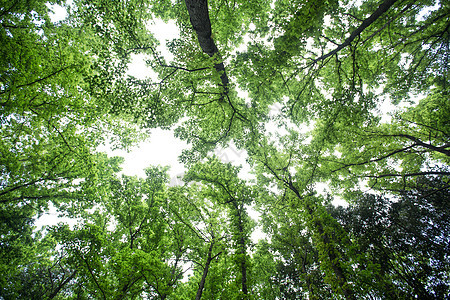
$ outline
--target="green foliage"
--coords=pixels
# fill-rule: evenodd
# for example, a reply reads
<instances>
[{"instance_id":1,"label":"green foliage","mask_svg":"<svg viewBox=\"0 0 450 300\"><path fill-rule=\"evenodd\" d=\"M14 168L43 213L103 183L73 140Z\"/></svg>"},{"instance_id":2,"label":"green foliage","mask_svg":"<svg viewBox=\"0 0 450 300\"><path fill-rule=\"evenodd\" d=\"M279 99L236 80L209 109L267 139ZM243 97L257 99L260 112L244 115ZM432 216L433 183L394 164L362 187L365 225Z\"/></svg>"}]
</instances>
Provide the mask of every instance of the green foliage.
<instances>
[{"instance_id":1,"label":"green foliage","mask_svg":"<svg viewBox=\"0 0 450 300\"><path fill-rule=\"evenodd\" d=\"M252 188L246 185L244 180L238 178L238 174L239 168L221 162L215 157L207 159L205 163L198 163L192 167L185 176L184 180L189 182L194 180L203 183L205 194L217 205L221 206L227 213L230 226L228 230L231 232L231 247L233 253L231 259L234 265L234 269L231 276L235 278L232 282L237 286L236 292L239 296L228 294L228 298L232 299L238 297L244 299L249 295L251 275L250 271L251 267L248 251L251 245L250 236L253 225L248 215L246 206L251 204L255 195Z\"/></svg>"},{"instance_id":2,"label":"green foliage","mask_svg":"<svg viewBox=\"0 0 450 300\"><path fill-rule=\"evenodd\" d=\"M0 273L0 299L196 299L245 299L442 299L449 296L448 219L450 118L449 83L449 5L444 1L238 1L195 1L196 8L208 12L210 21L202 31L192 27L197 16L185 7L191 0L161 1L61 1L0 1ZM128 149L146 138L151 128L173 129L176 136L190 144L179 159L188 167L183 186L170 187L167 167L147 167L145 178L120 175L122 159L97 152L97 147L108 142L114 148ZM180 36L166 43L172 58L157 51L159 42L147 25L157 18L177 23ZM243 180L241 169L210 154L219 147L226 148L232 143L245 154L255 180ZM35 220L53 210L72 221L36 230ZM132 59L142 56L149 72L137 78L129 75ZM66 19L53 23L49 7L56 4L68 10ZM250 236L258 226L266 234L256 245ZM350 204L345 208L330 205L339 196ZM212 55L203 50L205 40L217 48ZM257 222L250 217L254 209L260 213ZM384 106L389 101L394 109L386 113Z\"/></svg>"},{"instance_id":3,"label":"green foliage","mask_svg":"<svg viewBox=\"0 0 450 300\"><path fill-rule=\"evenodd\" d=\"M405 192L395 201L383 197L366 194L361 194L355 203L347 208L332 208L333 213L351 234L357 245L358 261L355 267L360 268L357 286L373 297L405 299L418 298L430 299L437 298L444 298L448 295L449 287L447 282L448 274L448 237L449 226L447 218L448 214L448 209L442 206L449 201L448 193L434 189L447 185L441 178L428 177L422 181L422 188L416 191Z\"/></svg>"}]
</instances>

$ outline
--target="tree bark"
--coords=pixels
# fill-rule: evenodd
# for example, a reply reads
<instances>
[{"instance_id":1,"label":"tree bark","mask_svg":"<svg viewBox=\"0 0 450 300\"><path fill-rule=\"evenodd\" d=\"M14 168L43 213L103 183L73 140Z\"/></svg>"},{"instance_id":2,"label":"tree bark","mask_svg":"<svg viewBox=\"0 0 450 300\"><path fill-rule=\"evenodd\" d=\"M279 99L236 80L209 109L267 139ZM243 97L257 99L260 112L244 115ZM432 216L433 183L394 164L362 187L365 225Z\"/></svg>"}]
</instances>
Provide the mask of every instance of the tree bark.
<instances>
[{"instance_id":1,"label":"tree bark","mask_svg":"<svg viewBox=\"0 0 450 300\"><path fill-rule=\"evenodd\" d=\"M241 284L242 292L244 295L248 295L247 276L246 251L246 244L244 234L244 229L242 217L243 206L238 207L236 203L235 208L237 210L238 216L238 224L239 240L238 240L240 251L239 250L241 257L240 261L241 277Z\"/></svg>"},{"instance_id":2,"label":"tree bark","mask_svg":"<svg viewBox=\"0 0 450 300\"><path fill-rule=\"evenodd\" d=\"M211 58L215 55L219 56L219 51L212 38L211 23L209 16L207 0L185 0L186 5L190 18L191 24L197 35L198 40L202 51L209 55ZM226 94L228 92L228 88L229 80L227 75L225 69L223 62L221 62L214 65L215 70L221 74L221 82Z\"/></svg>"},{"instance_id":3,"label":"tree bark","mask_svg":"<svg viewBox=\"0 0 450 300\"><path fill-rule=\"evenodd\" d=\"M212 252L214 244L215 243L211 242L208 252L207 260L206 261L202 276L197 292L195 299L196 300L200 300L202 295L203 290L205 285L206 279L209 269L211 263L213 259L212 254Z\"/></svg>"}]
</instances>

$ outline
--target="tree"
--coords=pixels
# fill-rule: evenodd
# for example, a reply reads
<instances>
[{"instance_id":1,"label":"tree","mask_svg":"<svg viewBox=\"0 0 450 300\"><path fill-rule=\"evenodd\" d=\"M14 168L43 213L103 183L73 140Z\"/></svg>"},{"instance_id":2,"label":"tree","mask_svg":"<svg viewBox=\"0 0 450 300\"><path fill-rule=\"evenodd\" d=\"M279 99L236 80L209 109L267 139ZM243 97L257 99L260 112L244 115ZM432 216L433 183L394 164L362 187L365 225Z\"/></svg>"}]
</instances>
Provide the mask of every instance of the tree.
<instances>
[{"instance_id":1,"label":"tree","mask_svg":"<svg viewBox=\"0 0 450 300\"><path fill-rule=\"evenodd\" d=\"M0 118L1 125L0 158L1 177L0 181L1 249L1 269L5 279L19 272L28 264L32 270L33 261L41 255L35 251L37 240L32 232L34 221L48 210L50 203L67 215L76 216L79 211L93 206L92 201L102 193L101 181L117 170L119 161L115 159L109 159L104 155L95 153L96 147L109 138L117 146L126 148L146 136L136 126L130 125L124 120L108 114L108 109L88 93L89 82L96 72L94 53L88 50L99 40L66 21L53 23L49 16L49 9L46 1L17 1L2 2L0 34L1 43ZM1 286L7 286L6 281L2 281ZM48 269L43 265L42 270Z\"/></svg>"},{"instance_id":2,"label":"tree","mask_svg":"<svg viewBox=\"0 0 450 300\"><path fill-rule=\"evenodd\" d=\"M186 286L186 297L189 298L201 299L204 292L209 294L211 299L211 290L222 284L223 278L218 282L210 279L209 272L225 253L229 247L228 243L229 237L226 229L227 225L226 219L219 207L214 208L215 204L208 193L201 185L194 184L187 187L180 188L176 187L172 188L170 207L174 219L178 220L186 226L186 230L192 235L188 243L189 253L186 258L193 264L194 276L190 278L188 284L197 279L197 289L190 284Z\"/></svg>"},{"instance_id":3,"label":"tree","mask_svg":"<svg viewBox=\"0 0 450 300\"><path fill-rule=\"evenodd\" d=\"M106 197L100 201L94 212L84 216L84 222L72 230L66 224L52 228L52 234L62 246L60 256L65 258L65 262L72 269L77 271L74 280L75 286L69 291L80 297L91 297L103 299L134 299L145 294L153 299L165 299L172 293L181 277L182 271L179 264L185 250L185 246L183 242L183 234L177 231L177 225L165 217L170 212L164 212L167 193L167 179L166 169L154 167L146 169L148 178L144 180L133 177L124 176L114 179ZM82 290L77 289L81 286Z\"/></svg>"},{"instance_id":4,"label":"tree","mask_svg":"<svg viewBox=\"0 0 450 300\"><path fill-rule=\"evenodd\" d=\"M218 205L220 205L228 211L228 216L232 230L232 235L235 265L239 271L235 278L241 282L239 282L241 289L240 294L242 298L246 300L252 289L249 286L249 258L247 253L250 242L249 237L251 230L251 221L246 210L245 205L251 204L253 197L252 189L245 185L245 181L238 179L238 169L228 164L223 164L214 157L205 162L194 165L185 176L185 181L191 181L196 180L206 185L207 191Z\"/></svg>"},{"instance_id":5,"label":"tree","mask_svg":"<svg viewBox=\"0 0 450 300\"><path fill-rule=\"evenodd\" d=\"M261 276L261 269L266 270L270 267L271 272L267 272L260 283L259 290L262 299L276 299L281 296L284 299L332 299L332 290L330 285L324 282L324 273L320 266L319 254L313 242L313 237L307 232L305 224L298 224L300 220L295 213L284 207L275 211L279 213L263 213L262 218L263 228L270 238L270 243L266 241L262 241L257 245L258 252L254 254L255 264L259 266L258 275Z\"/></svg>"},{"instance_id":6,"label":"tree","mask_svg":"<svg viewBox=\"0 0 450 300\"><path fill-rule=\"evenodd\" d=\"M95 164L91 170L82 170L85 178L74 178L67 182L60 182L56 180L54 185L45 185L31 186L2 195L4 200L0 207L1 225L0 229L1 237L0 268L4 275L1 280L2 294L6 298L13 299L15 292L11 289L16 288L22 291L29 284L28 280L43 280L42 286L52 285L45 292L29 291L37 297L52 294L48 291L55 291L55 287L65 282L70 271L56 261L49 258L53 255L52 248L56 247L56 243L45 234L46 230L42 229L43 233L36 232L34 225L36 217L46 213L50 201L59 210L58 214L74 218L85 216L85 211L92 208L97 203L99 198L104 198L107 190L108 183L114 173L119 170L118 164L123 160L116 158L108 158L100 154L92 157ZM56 274L45 277L38 275L41 271L46 274ZM17 277L21 278L16 285L10 282L16 282ZM16 198L10 199L11 193L15 194ZM61 278L58 284L56 278Z\"/></svg>"},{"instance_id":7,"label":"tree","mask_svg":"<svg viewBox=\"0 0 450 300\"><path fill-rule=\"evenodd\" d=\"M448 296L448 242L442 234L448 231L446 202L449 190L449 120L448 107L449 5L443 1L368 0L364 1L225 1L221 0L127 1L54 1L67 7L68 18L55 24L48 15L51 2L15 0L0 7L1 62L0 91L1 114L0 269L5 275L0 281L2 297L81 298L221 299L284 298L334 299L385 298L436 298ZM118 175L120 159L96 153L97 146L110 139L115 147L126 148L144 138L151 128L173 129L177 137L191 144L180 158L188 168L185 186L168 188L165 168L149 167L146 179ZM156 49L158 42L145 24L155 18L175 21L180 30L179 38L167 42L174 60L168 62ZM227 148L232 143L246 154L256 181L251 182L241 179L239 169L210 155L218 147ZM51 203L62 214L80 220L76 227L61 224L39 234L33 232L34 218L47 211ZM254 246L249 237L255 224L248 215L249 207L256 207L262 215L260 221L268 237ZM126 74L133 56L141 55L152 72L142 79ZM330 203L339 196L349 202L349 208L333 208ZM389 115L379 109L388 101L397 109ZM327 184L327 194L321 194L319 187ZM193 268L192 275L185 277L186 268ZM31 291L23 287L35 283Z\"/></svg>"},{"instance_id":8,"label":"tree","mask_svg":"<svg viewBox=\"0 0 450 300\"><path fill-rule=\"evenodd\" d=\"M361 194L355 204L345 208L332 209L333 212L356 241L360 255L359 268L370 273L358 277L362 281L360 285L366 287L374 297L408 299L418 297L422 299L440 299L448 297L449 287L447 283L448 271L448 237L449 225L447 220L448 208L441 206L448 202L449 197L445 187L447 183L442 181L442 177L434 177L428 176L421 179L423 188L402 193L397 202L384 197L367 194Z\"/></svg>"},{"instance_id":9,"label":"tree","mask_svg":"<svg viewBox=\"0 0 450 300\"><path fill-rule=\"evenodd\" d=\"M270 142L266 137L259 145L250 151L251 161L258 175L259 189L267 192L267 185L273 184L272 188L280 190L280 197L263 202L263 207L267 205L270 211L292 209L295 215L301 215L302 222L310 233L320 257L320 264L325 273L327 283L331 285L336 293L342 294L347 298L352 299L354 295L352 286L349 278L353 276L349 261L344 262L342 249L352 246L347 235L336 221L325 210L326 199L315 195L313 189L315 183L314 179L317 175L316 164L316 154L309 152L308 148L298 143L299 135L295 132L291 131L289 135L279 140L281 151L274 142ZM286 223L293 222L287 218ZM272 203L280 203L275 205Z\"/></svg>"},{"instance_id":10,"label":"tree","mask_svg":"<svg viewBox=\"0 0 450 300\"><path fill-rule=\"evenodd\" d=\"M440 88L434 88L427 97L419 101L418 106L411 107L395 114L389 123L375 124L362 128L356 128L348 130L345 135L352 138L345 140L341 138L342 142L335 148L334 153L321 158L320 162L325 172L329 172L331 180L339 187L346 189L352 188L354 183L366 179L371 188L396 192L414 188L418 178L428 175L434 175L449 176L446 167L448 163L448 128L449 121L448 116L445 112L448 104L446 93ZM346 180L342 180L341 176L345 176Z\"/></svg>"}]
</instances>

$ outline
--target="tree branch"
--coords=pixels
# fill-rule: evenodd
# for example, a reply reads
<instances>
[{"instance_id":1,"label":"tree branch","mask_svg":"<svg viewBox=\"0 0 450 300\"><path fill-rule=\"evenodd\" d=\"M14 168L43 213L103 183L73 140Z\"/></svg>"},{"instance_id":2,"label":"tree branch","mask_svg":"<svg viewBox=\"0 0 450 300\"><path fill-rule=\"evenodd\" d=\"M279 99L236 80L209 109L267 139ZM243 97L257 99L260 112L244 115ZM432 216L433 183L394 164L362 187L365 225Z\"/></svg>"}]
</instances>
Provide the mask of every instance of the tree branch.
<instances>
[{"instance_id":1,"label":"tree branch","mask_svg":"<svg viewBox=\"0 0 450 300\"><path fill-rule=\"evenodd\" d=\"M345 168L347 168L353 166L358 166L374 162L377 162L385 159L398 153L400 153L410 149L418 145L419 144L415 144L399 149L393 151L385 155L374 159L370 159L363 162L357 163L344 164L343 166L337 169L331 171L331 173L333 173Z\"/></svg>"},{"instance_id":2,"label":"tree branch","mask_svg":"<svg viewBox=\"0 0 450 300\"><path fill-rule=\"evenodd\" d=\"M57 70L46 76L38 79L34 81L24 84L20 85L16 87L17 89L20 88L32 85L38 83L47 79L58 74L59 73L69 68L71 66L67 66L59 70ZM0 93L5 93L6 91L7 90L3 91Z\"/></svg>"},{"instance_id":3,"label":"tree branch","mask_svg":"<svg viewBox=\"0 0 450 300\"><path fill-rule=\"evenodd\" d=\"M375 178L377 179L387 177L410 177L426 175L450 175L450 172L448 172L442 171L444 172L436 171L423 171L425 172L421 172L402 174L396 174L392 173L377 175L365 175L361 177L368 178Z\"/></svg>"},{"instance_id":4,"label":"tree branch","mask_svg":"<svg viewBox=\"0 0 450 300\"><path fill-rule=\"evenodd\" d=\"M448 156L450 156L450 150L445 150L450 147L450 144L443 144L445 145L439 147L434 145L428 144L413 136L406 134L393 134L391 135L383 135L381 136L399 137L408 139L416 143L413 145L416 145L429 149L433 151L439 152Z\"/></svg>"},{"instance_id":5,"label":"tree branch","mask_svg":"<svg viewBox=\"0 0 450 300\"><path fill-rule=\"evenodd\" d=\"M374 13L364 20L360 26L350 34L350 35L342 44L338 45L335 49L328 53L319 57L313 61L315 63L319 61L324 60L329 57L332 56L344 48L350 45L352 41L368 27L373 23L393 5L398 0L386 0L380 4L378 8Z\"/></svg>"}]
</instances>

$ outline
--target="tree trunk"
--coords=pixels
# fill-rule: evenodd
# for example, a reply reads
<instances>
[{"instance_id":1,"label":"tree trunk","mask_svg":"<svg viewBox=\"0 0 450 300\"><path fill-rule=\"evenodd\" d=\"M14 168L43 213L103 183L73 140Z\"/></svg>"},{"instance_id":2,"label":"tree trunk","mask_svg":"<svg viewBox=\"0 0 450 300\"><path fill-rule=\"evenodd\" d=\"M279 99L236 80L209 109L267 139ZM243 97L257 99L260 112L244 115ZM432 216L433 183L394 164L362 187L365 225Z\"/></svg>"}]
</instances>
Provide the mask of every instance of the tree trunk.
<instances>
[{"instance_id":1,"label":"tree trunk","mask_svg":"<svg viewBox=\"0 0 450 300\"><path fill-rule=\"evenodd\" d=\"M247 280L247 276L246 255L246 248L244 236L244 230L242 222L242 215L241 217L243 207L240 207L239 214L239 233L240 237L239 239L240 253L242 257L240 262L241 272L241 276L242 276L241 280L242 290L243 294L248 294Z\"/></svg>"},{"instance_id":2,"label":"tree trunk","mask_svg":"<svg viewBox=\"0 0 450 300\"><path fill-rule=\"evenodd\" d=\"M212 252L214 243L212 241L211 243L208 252L207 260L206 261L202 276L197 292L195 299L196 300L200 300L201 298L204 287L209 269L212 259L213 261Z\"/></svg>"},{"instance_id":3,"label":"tree trunk","mask_svg":"<svg viewBox=\"0 0 450 300\"><path fill-rule=\"evenodd\" d=\"M219 55L219 51L212 38L211 24L209 16L207 0L185 0L186 5L190 18L191 24L197 35L198 40L202 51L209 55L211 57L215 55ZM214 67L217 72L221 73L221 81L225 91L225 95L228 91L229 80L227 76L223 62L215 63Z\"/></svg>"},{"instance_id":4,"label":"tree trunk","mask_svg":"<svg viewBox=\"0 0 450 300\"><path fill-rule=\"evenodd\" d=\"M335 276L337 281L337 285L346 299L351 300L357 299L354 294L352 290L347 286L348 282L344 271L339 263L339 259L334 251L334 246L332 246L332 242L328 234L324 231L324 226L321 220L315 220L314 223L314 230L316 230L322 242L326 249L326 255L331 262L332 270ZM309 204L305 204L305 209L312 219L315 214L314 210ZM293 185L291 181L289 187L296 195L300 200L304 200L304 199Z\"/></svg>"}]
</instances>

